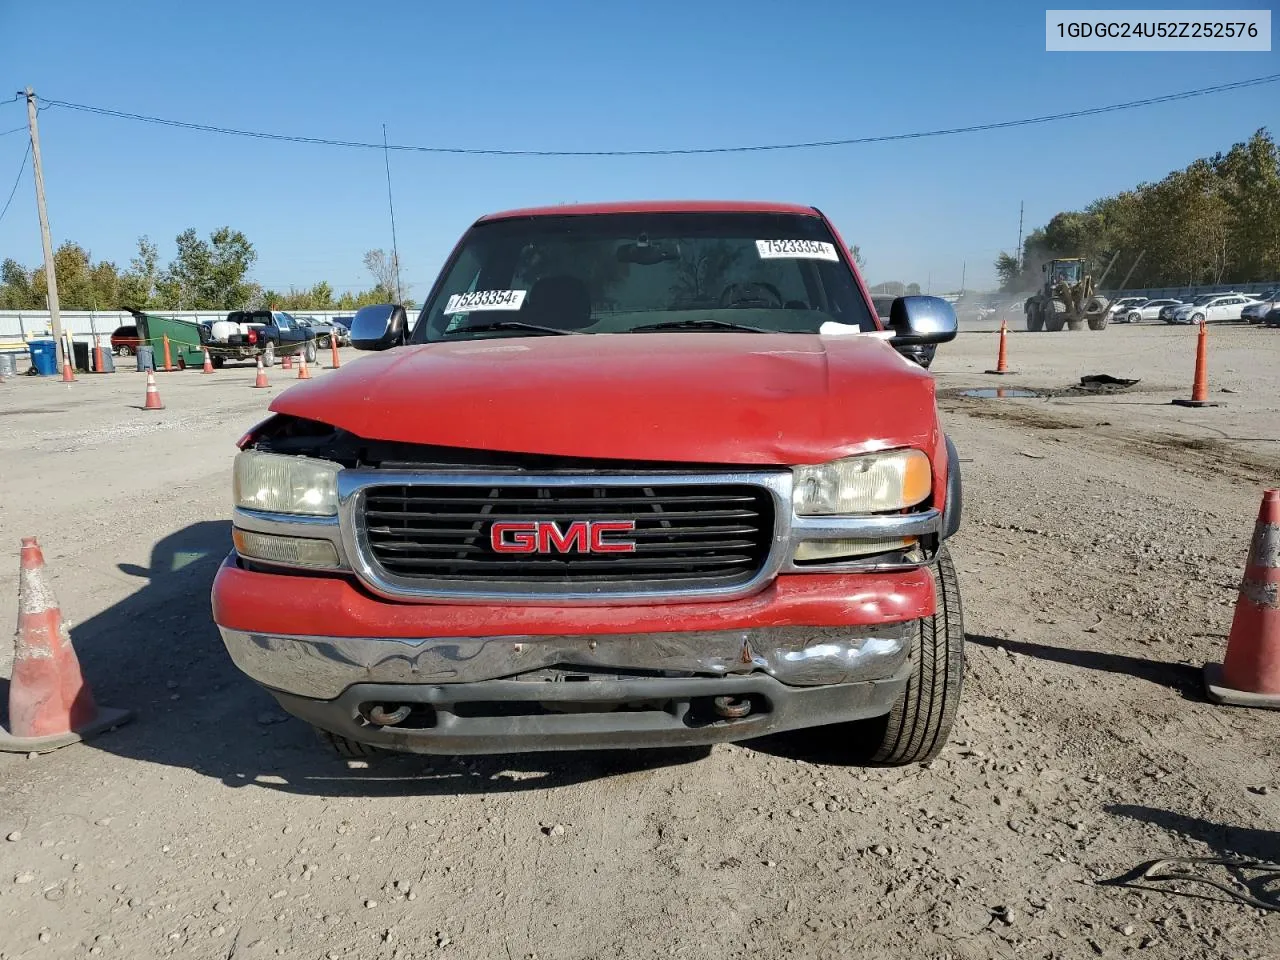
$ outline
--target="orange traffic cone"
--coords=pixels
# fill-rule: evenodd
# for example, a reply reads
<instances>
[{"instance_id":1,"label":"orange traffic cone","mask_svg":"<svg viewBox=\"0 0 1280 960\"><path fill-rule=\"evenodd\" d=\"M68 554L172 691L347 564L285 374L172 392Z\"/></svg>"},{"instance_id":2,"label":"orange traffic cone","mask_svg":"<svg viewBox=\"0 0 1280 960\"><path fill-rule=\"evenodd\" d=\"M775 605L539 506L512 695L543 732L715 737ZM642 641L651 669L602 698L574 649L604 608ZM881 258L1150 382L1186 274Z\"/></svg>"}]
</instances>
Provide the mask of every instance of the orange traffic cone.
<instances>
[{"instance_id":1,"label":"orange traffic cone","mask_svg":"<svg viewBox=\"0 0 1280 960\"><path fill-rule=\"evenodd\" d=\"M100 338L95 337L95 345L94 349L95 359L94 368L95 372L100 373L105 372L102 348Z\"/></svg>"},{"instance_id":2,"label":"orange traffic cone","mask_svg":"<svg viewBox=\"0 0 1280 960\"><path fill-rule=\"evenodd\" d=\"M214 374L214 369L211 360L209 349L205 346L204 351L204 357L202 373L207 374Z\"/></svg>"},{"instance_id":3,"label":"orange traffic cone","mask_svg":"<svg viewBox=\"0 0 1280 960\"><path fill-rule=\"evenodd\" d=\"M132 716L129 711L98 707L83 676L55 597L44 579L44 560L36 538L22 538L19 587L19 620L9 692L9 731L0 729L0 750L12 752L45 752L73 743L126 722Z\"/></svg>"},{"instance_id":4,"label":"orange traffic cone","mask_svg":"<svg viewBox=\"0 0 1280 960\"><path fill-rule=\"evenodd\" d=\"M72 360L72 351L64 347L64 363L63 363L61 380L68 383L76 381Z\"/></svg>"},{"instance_id":5,"label":"orange traffic cone","mask_svg":"<svg viewBox=\"0 0 1280 960\"><path fill-rule=\"evenodd\" d=\"M331 337L330 341L331 349L331 369L339 369L341 365L336 337Z\"/></svg>"},{"instance_id":6,"label":"orange traffic cone","mask_svg":"<svg viewBox=\"0 0 1280 960\"><path fill-rule=\"evenodd\" d=\"M160 410L165 408L161 401L155 379L153 370L147 370L147 381L144 410Z\"/></svg>"},{"instance_id":7,"label":"orange traffic cone","mask_svg":"<svg viewBox=\"0 0 1280 960\"><path fill-rule=\"evenodd\" d=\"M999 340L997 366L993 369L987 370L986 373L1003 375L1013 372L1008 370L1007 359L1007 322L1002 319L999 334Z\"/></svg>"},{"instance_id":8,"label":"orange traffic cone","mask_svg":"<svg viewBox=\"0 0 1280 960\"><path fill-rule=\"evenodd\" d=\"M1222 704L1280 709L1280 488L1264 492L1238 597L1223 664L1207 664L1204 669L1206 689L1211 700Z\"/></svg>"},{"instance_id":9,"label":"orange traffic cone","mask_svg":"<svg viewBox=\"0 0 1280 960\"><path fill-rule=\"evenodd\" d=\"M174 369L172 364L169 338L166 333L163 337L164 367L165 372L170 372Z\"/></svg>"},{"instance_id":10,"label":"orange traffic cone","mask_svg":"<svg viewBox=\"0 0 1280 960\"><path fill-rule=\"evenodd\" d=\"M286 371L292 371L293 368L292 355L286 353L282 358L282 369Z\"/></svg>"},{"instance_id":11,"label":"orange traffic cone","mask_svg":"<svg viewBox=\"0 0 1280 960\"><path fill-rule=\"evenodd\" d=\"M1192 394L1191 399L1178 398L1173 400L1172 404L1190 407L1220 406L1219 403L1208 401L1207 363L1207 327L1205 321L1200 321L1197 341L1196 358Z\"/></svg>"},{"instance_id":12,"label":"orange traffic cone","mask_svg":"<svg viewBox=\"0 0 1280 960\"><path fill-rule=\"evenodd\" d=\"M300 367L297 379L302 380L311 379L306 360L305 354L301 354L299 358L300 360Z\"/></svg>"},{"instance_id":13,"label":"orange traffic cone","mask_svg":"<svg viewBox=\"0 0 1280 960\"><path fill-rule=\"evenodd\" d=\"M270 386L268 382L266 372L263 364L261 354L257 359L257 370L256 377L253 388L267 388Z\"/></svg>"}]
</instances>

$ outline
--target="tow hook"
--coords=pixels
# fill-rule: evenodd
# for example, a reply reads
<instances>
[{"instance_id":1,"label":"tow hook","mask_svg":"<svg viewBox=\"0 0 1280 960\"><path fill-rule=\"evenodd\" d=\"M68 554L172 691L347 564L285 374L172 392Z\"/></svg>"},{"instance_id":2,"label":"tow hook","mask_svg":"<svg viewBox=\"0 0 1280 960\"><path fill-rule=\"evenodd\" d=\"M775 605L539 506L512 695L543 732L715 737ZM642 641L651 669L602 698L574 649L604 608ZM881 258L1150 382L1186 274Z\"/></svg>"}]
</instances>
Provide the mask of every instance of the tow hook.
<instances>
[{"instance_id":1,"label":"tow hook","mask_svg":"<svg viewBox=\"0 0 1280 960\"><path fill-rule=\"evenodd\" d=\"M381 726L394 726L404 721L412 713L409 705L402 704L390 711L383 705L373 705L368 712L368 718L373 724Z\"/></svg>"},{"instance_id":2,"label":"tow hook","mask_svg":"<svg viewBox=\"0 0 1280 960\"><path fill-rule=\"evenodd\" d=\"M718 716L728 719L738 719L746 716L751 712L752 706L750 699L726 695L713 698L713 708Z\"/></svg>"}]
</instances>

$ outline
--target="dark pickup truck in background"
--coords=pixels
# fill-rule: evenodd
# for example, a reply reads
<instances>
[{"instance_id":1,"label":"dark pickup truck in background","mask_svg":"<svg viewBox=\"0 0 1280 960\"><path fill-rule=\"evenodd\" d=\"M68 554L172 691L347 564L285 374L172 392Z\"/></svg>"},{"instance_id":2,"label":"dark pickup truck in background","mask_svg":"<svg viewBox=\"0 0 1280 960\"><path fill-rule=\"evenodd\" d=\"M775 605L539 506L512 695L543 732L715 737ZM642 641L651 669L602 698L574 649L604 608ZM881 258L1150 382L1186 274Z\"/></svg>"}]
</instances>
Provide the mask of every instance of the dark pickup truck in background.
<instances>
[{"instance_id":1,"label":"dark pickup truck in background","mask_svg":"<svg viewBox=\"0 0 1280 960\"><path fill-rule=\"evenodd\" d=\"M308 362L314 362L317 355L316 331L283 311L248 310L231 312L225 321L218 321L211 326L210 343L217 348L215 353L225 359L251 359L261 355L265 367L273 365L277 355L305 355Z\"/></svg>"}]
</instances>

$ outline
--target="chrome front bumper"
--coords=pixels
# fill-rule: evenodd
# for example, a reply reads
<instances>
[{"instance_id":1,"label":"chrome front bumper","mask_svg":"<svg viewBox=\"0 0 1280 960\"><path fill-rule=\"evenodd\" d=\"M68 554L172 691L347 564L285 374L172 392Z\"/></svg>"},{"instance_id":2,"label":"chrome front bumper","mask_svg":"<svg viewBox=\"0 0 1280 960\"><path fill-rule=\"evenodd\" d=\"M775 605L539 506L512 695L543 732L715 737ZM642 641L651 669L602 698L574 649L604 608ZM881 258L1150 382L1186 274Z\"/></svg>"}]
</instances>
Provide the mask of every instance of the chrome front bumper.
<instances>
[{"instance_id":1,"label":"chrome front bumper","mask_svg":"<svg viewBox=\"0 0 1280 960\"><path fill-rule=\"evenodd\" d=\"M760 672L786 686L807 687L883 680L900 674L907 661L916 621L871 626L787 627L671 633L571 636L520 636L406 639L266 635L219 627L228 652L239 669L268 689L311 699L332 700L355 684L432 685L479 683L572 668L630 678L739 677Z\"/></svg>"}]
</instances>

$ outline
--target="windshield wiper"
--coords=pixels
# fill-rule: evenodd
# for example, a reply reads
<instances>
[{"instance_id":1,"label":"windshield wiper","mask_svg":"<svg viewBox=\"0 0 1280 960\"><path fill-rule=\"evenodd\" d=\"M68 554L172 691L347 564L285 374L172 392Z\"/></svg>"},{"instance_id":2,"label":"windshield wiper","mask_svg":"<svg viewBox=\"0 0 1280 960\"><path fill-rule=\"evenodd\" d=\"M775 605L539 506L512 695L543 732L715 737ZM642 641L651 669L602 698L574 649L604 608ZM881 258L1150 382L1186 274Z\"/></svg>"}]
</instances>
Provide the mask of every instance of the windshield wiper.
<instances>
[{"instance_id":1,"label":"windshield wiper","mask_svg":"<svg viewBox=\"0 0 1280 960\"><path fill-rule=\"evenodd\" d=\"M508 320L502 320L463 326L445 332L444 337L462 333L513 330L552 335L564 335L577 333L575 331L549 327L520 321Z\"/></svg>"},{"instance_id":2,"label":"windshield wiper","mask_svg":"<svg viewBox=\"0 0 1280 960\"><path fill-rule=\"evenodd\" d=\"M702 318L654 323L631 328L626 332L640 332L670 330L713 330L718 329L757 333L772 333L777 332L768 329L711 318Z\"/></svg>"}]
</instances>

